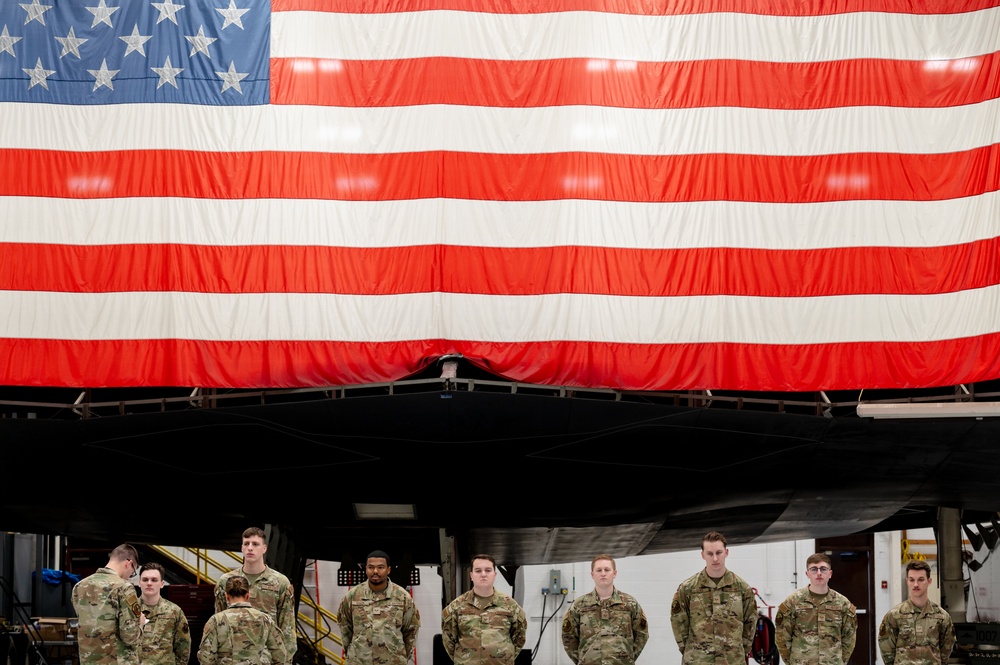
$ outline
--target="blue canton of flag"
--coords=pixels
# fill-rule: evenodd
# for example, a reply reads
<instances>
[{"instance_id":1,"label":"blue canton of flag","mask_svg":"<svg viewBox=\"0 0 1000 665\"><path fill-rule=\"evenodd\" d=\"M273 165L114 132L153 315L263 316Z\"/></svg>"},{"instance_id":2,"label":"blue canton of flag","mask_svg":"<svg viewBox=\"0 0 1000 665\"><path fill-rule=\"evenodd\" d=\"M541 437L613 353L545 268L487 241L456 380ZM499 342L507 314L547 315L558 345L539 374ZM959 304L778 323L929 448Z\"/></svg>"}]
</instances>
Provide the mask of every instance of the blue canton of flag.
<instances>
[{"instance_id":1,"label":"blue canton of flag","mask_svg":"<svg viewBox=\"0 0 1000 665\"><path fill-rule=\"evenodd\" d=\"M65 104L177 103L208 105L260 105L269 103L270 0L4 0L0 5L0 102L35 102Z\"/></svg>"}]
</instances>

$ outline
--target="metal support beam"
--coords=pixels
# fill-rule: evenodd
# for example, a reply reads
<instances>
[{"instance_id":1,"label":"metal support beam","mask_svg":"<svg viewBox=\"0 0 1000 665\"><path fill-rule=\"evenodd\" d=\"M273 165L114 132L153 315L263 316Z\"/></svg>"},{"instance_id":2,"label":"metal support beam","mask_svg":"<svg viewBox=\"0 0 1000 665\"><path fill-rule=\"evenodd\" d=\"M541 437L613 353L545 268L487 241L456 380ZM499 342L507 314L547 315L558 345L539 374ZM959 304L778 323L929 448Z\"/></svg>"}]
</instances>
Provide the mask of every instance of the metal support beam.
<instances>
[{"instance_id":1,"label":"metal support beam","mask_svg":"<svg viewBox=\"0 0 1000 665\"><path fill-rule=\"evenodd\" d=\"M439 572L443 583L442 608L446 606L459 595L460 582L459 577L461 571L456 561L456 542L454 536L448 536L445 529L440 529L439 534L441 567Z\"/></svg>"},{"instance_id":2,"label":"metal support beam","mask_svg":"<svg viewBox=\"0 0 1000 665\"><path fill-rule=\"evenodd\" d=\"M963 578L962 537L960 514L959 509L947 508L939 508L937 541L938 570L942 605L951 615L954 622L963 624L966 620L966 603Z\"/></svg>"}]
</instances>

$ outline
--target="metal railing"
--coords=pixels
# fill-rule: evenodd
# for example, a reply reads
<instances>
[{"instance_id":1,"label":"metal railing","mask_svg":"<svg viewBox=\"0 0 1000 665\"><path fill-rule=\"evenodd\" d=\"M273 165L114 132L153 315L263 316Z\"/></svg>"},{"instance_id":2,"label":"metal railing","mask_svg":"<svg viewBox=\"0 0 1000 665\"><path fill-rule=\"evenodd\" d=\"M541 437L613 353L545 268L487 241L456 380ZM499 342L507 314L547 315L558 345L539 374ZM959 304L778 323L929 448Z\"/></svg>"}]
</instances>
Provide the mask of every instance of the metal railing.
<instances>
[{"instance_id":1,"label":"metal railing","mask_svg":"<svg viewBox=\"0 0 1000 665\"><path fill-rule=\"evenodd\" d=\"M316 618L307 616L300 611L297 615L297 636L308 643L315 651L338 665L343 665L343 657L325 644L327 640L331 641L337 646L342 646L341 636L332 631L332 625L337 625L337 615L318 604L304 591L298 600L314 612ZM231 569L211 555L208 550L193 548L178 548L193 555L196 560L193 564L175 552L175 548L169 548L161 546L150 546L157 554L167 559L193 576L198 583L215 584L220 576ZM221 553L240 565L243 559L234 552L223 551ZM303 626L311 628L313 634L312 639L306 635Z\"/></svg>"},{"instance_id":2,"label":"metal railing","mask_svg":"<svg viewBox=\"0 0 1000 665\"><path fill-rule=\"evenodd\" d=\"M211 556L207 550L192 548L179 548L195 556L195 564L193 565L185 559L177 554L169 548L161 546L151 546L152 549L195 577L197 583L206 583L215 584L221 574L229 571L233 567L228 567ZM242 560L236 553L226 551L222 553L237 562L242 564ZM218 571L216 575L210 574L210 570Z\"/></svg>"}]
</instances>

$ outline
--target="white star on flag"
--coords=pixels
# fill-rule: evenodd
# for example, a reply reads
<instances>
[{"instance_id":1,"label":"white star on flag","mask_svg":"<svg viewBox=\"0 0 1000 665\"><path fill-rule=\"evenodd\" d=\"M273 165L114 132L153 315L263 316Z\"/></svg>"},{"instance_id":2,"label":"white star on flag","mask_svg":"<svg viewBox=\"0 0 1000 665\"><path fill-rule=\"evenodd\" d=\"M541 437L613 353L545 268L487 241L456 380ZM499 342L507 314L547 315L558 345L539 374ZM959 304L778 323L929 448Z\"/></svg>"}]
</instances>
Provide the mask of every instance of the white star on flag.
<instances>
[{"instance_id":1,"label":"white star on flag","mask_svg":"<svg viewBox=\"0 0 1000 665\"><path fill-rule=\"evenodd\" d=\"M237 73L233 61L231 61L228 71L224 72L214 72L224 81L220 94L231 88L243 95L240 82L250 74L246 73Z\"/></svg>"},{"instance_id":2,"label":"white star on flag","mask_svg":"<svg viewBox=\"0 0 1000 665\"><path fill-rule=\"evenodd\" d=\"M250 8L241 9L237 8L234 0L230 0L229 8L216 8L216 11L222 15L225 19L224 23L222 27L223 30L230 25L236 24L240 29L244 29L241 19L242 15L250 11Z\"/></svg>"},{"instance_id":3,"label":"white star on flag","mask_svg":"<svg viewBox=\"0 0 1000 665\"><path fill-rule=\"evenodd\" d=\"M103 59L100 70L92 70L88 69L88 72L95 77L94 91L103 86L107 86L109 89L113 90L112 78L121 70L108 70L106 63L106 59Z\"/></svg>"},{"instance_id":4,"label":"white star on flag","mask_svg":"<svg viewBox=\"0 0 1000 665\"><path fill-rule=\"evenodd\" d=\"M167 82L174 87L177 88L176 76L185 69L181 68L174 68L171 64L169 55L167 55L163 67L156 67L150 68L160 77L156 88L158 89Z\"/></svg>"},{"instance_id":5,"label":"white star on flag","mask_svg":"<svg viewBox=\"0 0 1000 665\"><path fill-rule=\"evenodd\" d=\"M12 46L22 39L22 37L18 36L13 37L9 35L8 29L5 23L2 30L0 33L0 53L6 52L16 58L16 55Z\"/></svg>"},{"instance_id":6,"label":"white star on flag","mask_svg":"<svg viewBox=\"0 0 1000 665\"><path fill-rule=\"evenodd\" d=\"M104 23L113 28L113 25L110 19L112 14L120 9L120 7L107 7L105 1L106 0L100 0L98 7L86 7L86 9L94 15L94 19L91 28L95 27L100 23Z\"/></svg>"},{"instance_id":7,"label":"white star on flag","mask_svg":"<svg viewBox=\"0 0 1000 665\"><path fill-rule=\"evenodd\" d=\"M45 25L44 13L53 7L50 5L41 5L38 0L33 0L31 4L19 3L22 8L27 12L25 24L37 19L42 25Z\"/></svg>"},{"instance_id":8,"label":"white star on flag","mask_svg":"<svg viewBox=\"0 0 1000 665\"><path fill-rule=\"evenodd\" d=\"M48 90L47 77L55 73L55 70L48 70L44 69L39 58L34 69L21 68L23 71L30 76L29 90L39 84Z\"/></svg>"},{"instance_id":9,"label":"white star on flag","mask_svg":"<svg viewBox=\"0 0 1000 665\"><path fill-rule=\"evenodd\" d=\"M63 47L63 49L59 56L61 58L69 54L74 54L78 59L82 58L78 47L89 39L83 38L76 38L73 26L71 26L66 37L54 37Z\"/></svg>"},{"instance_id":10,"label":"white star on flag","mask_svg":"<svg viewBox=\"0 0 1000 665\"><path fill-rule=\"evenodd\" d=\"M192 45L192 46L189 56L193 57L196 53L201 52L210 58L211 56L207 47L218 39L216 38L207 37L204 33L204 27L200 25L198 34L194 36L184 36Z\"/></svg>"},{"instance_id":11,"label":"white star on flag","mask_svg":"<svg viewBox=\"0 0 1000 665\"><path fill-rule=\"evenodd\" d=\"M137 24L136 23L130 36L119 36L119 39L123 41L128 45L123 57L128 55L133 52L139 52L144 58L146 55L144 49L144 44L152 38L152 36L143 36L139 33Z\"/></svg>"},{"instance_id":12,"label":"white star on flag","mask_svg":"<svg viewBox=\"0 0 1000 665\"><path fill-rule=\"evenodd\" d=\"M166 0L163 2L152 2L151 5L155 7L160 13L155 24L158 24L165 19L169 20L178 26L178 24L175 14L186 6L174 4L172 0Z\"/></svg>"}]
</instances>

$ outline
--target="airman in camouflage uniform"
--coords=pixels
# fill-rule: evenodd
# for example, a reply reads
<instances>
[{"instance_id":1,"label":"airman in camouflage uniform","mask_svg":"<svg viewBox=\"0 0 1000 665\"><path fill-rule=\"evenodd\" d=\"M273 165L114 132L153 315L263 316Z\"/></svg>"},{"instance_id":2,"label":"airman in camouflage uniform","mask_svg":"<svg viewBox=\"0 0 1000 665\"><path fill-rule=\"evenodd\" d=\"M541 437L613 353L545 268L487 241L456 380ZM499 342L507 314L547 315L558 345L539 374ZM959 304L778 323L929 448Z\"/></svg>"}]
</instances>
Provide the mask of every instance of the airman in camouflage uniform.
<instances>
[{"instance_id":1,"label":"airman in camouflage uniform","mask_svg":"<svg viewBox=\"0 0 1000 665\"><path fill-rule=\"evenodd\" d=\"M442 611L442 639L445 650L456 665L513 665L526 640L527 621L523 610L513 598L495 590L493 586L497 572L494 558L486 553L474 556L470 575L473 583L473 589L461 595Z\"/></svg>"},{"instance_id":2,"label":"airman in camouflage uniform","mask_svg":"<svg viewBox=\"0 0 1000 665\"><path fill-rule=\"evenodd\" d=\"M808 556L806 573L810 583L808 587L795 591L779 606L775 619L775 642L782 660L789 665L846 665L855 647L857 627L856 609L846 597L829 587L829 581L832 576L832 565L829 557L821 552Z\"/></svg>"},{"instance_id":3,"label":"airman in camouflage uniform","mask_svg":"<svg viewBox=\"0 0 1000 665\"><path fill-rule=\"evenodd\" d=\"M295 596L293 586L285 575L265 565L264 559L267 549L266 536L262 528L250 527L243 534L242 551L245 562L241 568L223 574L217 582L215 592L215 609L217 613L225 610L227 606L224 590L226 582L234 576L241 576L247 579L250 585L249 601L252 607L268 614L276 624L281 634L287 659L284 663L291 663L297 648L295 618Z\"/></svg>"},{"instance_id":4,"label":"airman in camouflage uniform","mask_svg":"<svg viewBox=\"0 0 1000 665\"><path fill-rule=\"evenodd\" d=\"M127 581L137 571L138 559L136 550L130 545L123 544L113 549L107 565L79 582L72 591L72 602L79 620L78 641L80 665L139 665L138 649L142 636L142 624L146 621L142 615L134 586Z\"/></svg>"},{"instance_id":5,"label":"airman in camouflage uniform","mask_svg":"<svg viewBox=\"0 0 1000 665\"><path fill-rule=\"evenodd\" d=\"M287 661L288 657L285 651L283 641L276 625L269 615L252 607L248 601L249 585L245 578L237 576L227 581L225 591L229 605L228 609L214 615L206 623L198 655L200 665L270 665Z\"/></svg>"},{"instance_id":6,"label":"airman in camouflage uniform","mask_svg":"<svg viewBox=\"0 0 1000 665\"><path fill-rule=\"evenodd\" d=\"M389 580L390 565L388 555L381 551L374 551L367 557L366 572L368 581L351 589L340 603L338 617L345 654L345 665L405 665L413 652L420 623L420 616L412 598L407 591Z\"/></svg>"},{"instance_id":7,"label":"airman in camouflage uniform","mask_svg":"<svg viewBox=\"0 0 1000 665\"><path fill-rule=\"evenodd\" d=\"M956 641L951 615L929 599L926 594L931 582L930 567L925 561L911 561L906 565L907 583L910 589L909 598L889 611L880 624L878 644L885 665L941 665L947 662Z\"/></svg>"},{"instance_id":8,"label":"airman in camouflage uniform","mask_svg":"<svg viewBox=\"0 0 1000 665\"><path fill-rule=\"evenodd\" d=\"M564 618L562 626L562 640L566 652L575 665L634 665L649 638L648 623L643 610L635 598L615 588L614 583L617 574L616 565L610 555L602 554L592 559L591 574L595 582L595 590L577 598Z\"/></svg>"},{"instance_id":9,"label":"airman in camouflage uniform","mask_svg":"<svg viewBox=\"0 0 1000 665\"><path fill-rule=\"evenodd\" d=\"M680 584L671 603L671 624L678 647L682 654L682 665L744 665L754 637L758 614L752 589L745 581L726 569L725 560L728 554L725 537L719 532L710 532L703 538L701 554L707 568Z\"/></svg>"},{"instance_id":10,"label":"airman in camouflage uniform","mask_svg":"<svg viewBox=\"0 0 1000 665\"><path fill-rule=\"evenodd\" d=\"M192 645L188 621L180 607L161 596L161 591L165 585L164 580L165 569L156 562L144 565L140 576L141 608L148 621L143 630L140 657L141 665L187 665L190 659Z\"/></svg>"}]
</instances>

